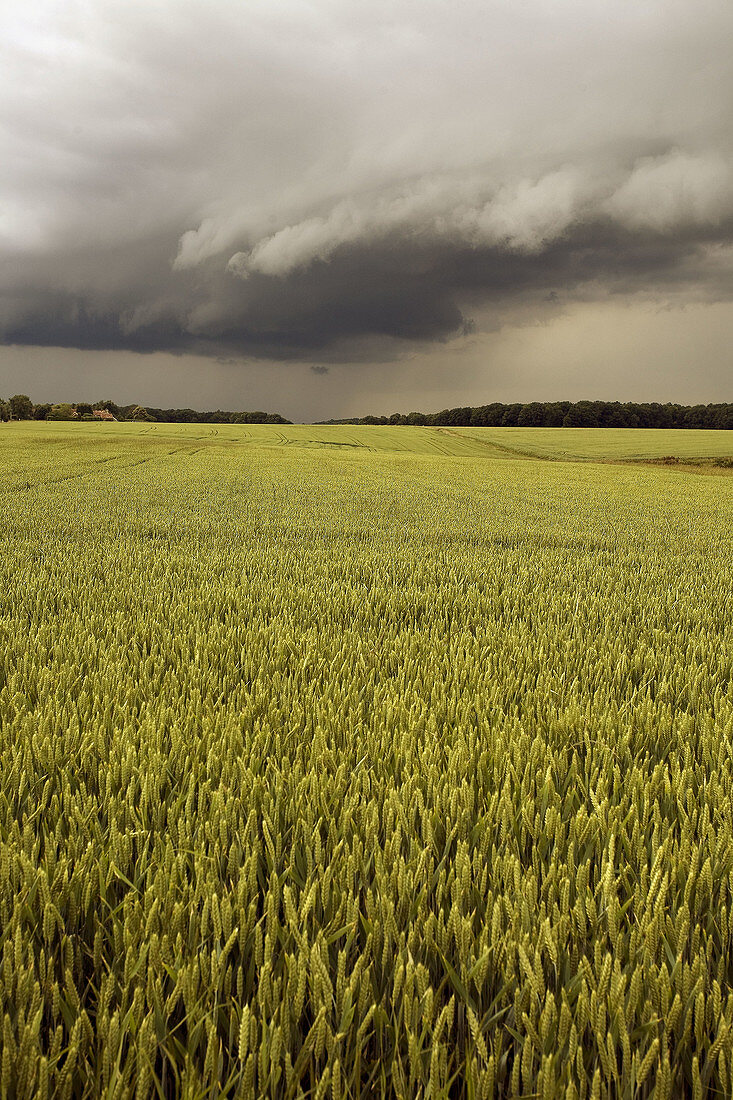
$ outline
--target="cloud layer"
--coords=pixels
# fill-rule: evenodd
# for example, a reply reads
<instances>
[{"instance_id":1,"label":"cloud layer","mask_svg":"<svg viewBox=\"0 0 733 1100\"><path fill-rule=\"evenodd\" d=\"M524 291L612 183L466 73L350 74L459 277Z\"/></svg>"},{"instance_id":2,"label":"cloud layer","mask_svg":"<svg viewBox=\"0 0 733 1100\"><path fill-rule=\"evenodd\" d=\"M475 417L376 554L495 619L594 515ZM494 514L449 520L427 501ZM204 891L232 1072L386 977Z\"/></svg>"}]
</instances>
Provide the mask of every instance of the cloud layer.
<instances>
[{"instance_id":1,"label":"cloud layer","mask_svg":"<svg viewBox=\"0 0 733 1100\"><path fill-rule=\"evenodd\" d=\"M733 289L733 71L729 63L733 13L728 0L643 0L631 6L599 0L461 0L377 0L367 5L344 0L258 0L243 6L223 0L153 0L145 4L44 0L24 8L8 0L0 111L7 152L0 170L0 332L5 343L313 359L377 357L401 341L440 341L470 330L474 312L492 326L536 318L550 303L639 294L670 301L729 300Z\"/></svg>"}]
</instances>

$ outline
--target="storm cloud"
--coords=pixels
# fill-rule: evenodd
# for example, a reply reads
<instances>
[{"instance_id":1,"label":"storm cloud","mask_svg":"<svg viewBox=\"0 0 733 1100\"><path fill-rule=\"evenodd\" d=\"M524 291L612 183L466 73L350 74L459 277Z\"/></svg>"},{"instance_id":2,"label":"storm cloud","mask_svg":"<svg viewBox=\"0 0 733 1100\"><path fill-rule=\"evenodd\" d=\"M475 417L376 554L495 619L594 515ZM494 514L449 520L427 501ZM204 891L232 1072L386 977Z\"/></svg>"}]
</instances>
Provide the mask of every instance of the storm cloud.
<instances>
[{"instance_id":1,"label":"storm cloud","mask_svg":"<svg viewBox=\"0 0 733 1100\"><path fill-rule=\"evenodd\" d=\"M442 342L472 331L477 313L484 328L532 320L575 301L643 298L663 303L730 301L733 291L733 68L733 10L728 0L642 0L634 5L591 0L373 2L157 0L144 4L44 0L27 6L6 0L0 106L4 145L0 182L0 333L7 344L344 362L390 355L407 342Z\"/></svg>"}]
</instances>

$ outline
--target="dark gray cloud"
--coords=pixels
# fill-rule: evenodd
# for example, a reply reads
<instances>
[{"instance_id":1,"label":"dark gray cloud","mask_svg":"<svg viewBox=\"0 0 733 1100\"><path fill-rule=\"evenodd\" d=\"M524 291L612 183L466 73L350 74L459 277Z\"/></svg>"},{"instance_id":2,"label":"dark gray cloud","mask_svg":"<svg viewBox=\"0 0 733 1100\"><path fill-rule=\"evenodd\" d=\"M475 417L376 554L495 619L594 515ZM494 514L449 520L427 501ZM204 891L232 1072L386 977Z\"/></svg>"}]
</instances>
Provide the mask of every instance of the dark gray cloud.
<instances>
[{"instance_id":1,"label":"dark gray cloud","mask_svg":"<svg viewBox=\"0 0 733 1100\"><path fill-rule=\"evenodd\" d=\"M733 18L729 0L643 0L632 6L597 0L469 0L420 4L405 0L229 3L225 0L153 0L145 5L44 1L8 10L0 112L7 150L0 176L0 330L5 344L205 354L225 360L244 356L323 361L377 359L410 342L439 342L473 332L475 312L486 328L532 318L576 300L641 297L677 302L729 300L733 289L733 71L729 63Z\"/></svg>"}]
</instances>

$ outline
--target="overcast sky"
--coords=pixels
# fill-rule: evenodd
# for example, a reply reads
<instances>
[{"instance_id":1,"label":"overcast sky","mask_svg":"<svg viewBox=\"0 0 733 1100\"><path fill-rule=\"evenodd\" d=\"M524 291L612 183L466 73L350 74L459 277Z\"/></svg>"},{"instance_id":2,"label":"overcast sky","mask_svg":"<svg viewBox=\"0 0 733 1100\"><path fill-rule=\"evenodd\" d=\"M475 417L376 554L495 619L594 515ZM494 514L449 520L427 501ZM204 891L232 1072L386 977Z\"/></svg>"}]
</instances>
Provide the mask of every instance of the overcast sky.
<instances>
[{"instance_id":1,"label":"overcast sky","mask_svg":"<svg viewBox=\"0 0 733 1100\"><path fill-rule=\"evenodd\" d=\"M733 400L733 4L726 0L223 0L0 0L0 393L28 392L34 400L110 398L158 405L274 409L297 420L506 400L572 398L704 401Z\"/></svg>"}]
</instances>

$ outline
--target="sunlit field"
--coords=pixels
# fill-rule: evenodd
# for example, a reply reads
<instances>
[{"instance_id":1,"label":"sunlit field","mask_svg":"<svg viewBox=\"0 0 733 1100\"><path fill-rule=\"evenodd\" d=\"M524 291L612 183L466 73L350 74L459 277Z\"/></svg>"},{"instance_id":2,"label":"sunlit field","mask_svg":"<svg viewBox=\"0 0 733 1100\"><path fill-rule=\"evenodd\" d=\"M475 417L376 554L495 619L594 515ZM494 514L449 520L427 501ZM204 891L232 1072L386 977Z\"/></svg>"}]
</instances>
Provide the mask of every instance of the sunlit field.
<instances>
[{"instance_id":1,"label":"sunlit field","mask_svg":"<svg viewBox=\"0 0 733 1100\"><path fill-rule=\"evenodd\" d=\"M397 427L354 425L221 425L98 423L80 425L51 421L14 423L2 426L0 444L5 470L45 469L50 477L58 475L61 465L78 471L86 461L123 462L128 454L135 460L164 451L185 454L212 447L283 448L323 448L341 452L365 450L380 453L502 459L536 458L561 460L644 461L673 456L685 460L733 458L733 432L723 430L532 428Z\"/></svg>"},{"instance_id":2,"label":"sunlit field","mask_svg":"<svg viewBox=\"0 0 733 1100\"><path fill-rule=\"evenodd\" d=\"M730 431L720 430L657 429L531 428L460 428L451 430L491 446L505 448L510 452L560 460L652 460L664 457L676 457L683 461L733 457L733 440Z\"/></svg>"},{"instance_id":3,"label":"sunlit field","mask_svg":"<svg viewBox=\"0 0 733 1100\"><path fill-rule=\"evenodd\" d=\"M731 456L731 432L24 423L0 425L0 996L2 1097L490 1098L728 1096L733 1088L733 481L728 473L619 462L670 455L691 459Z\"/></svg>"}]
</instances>

